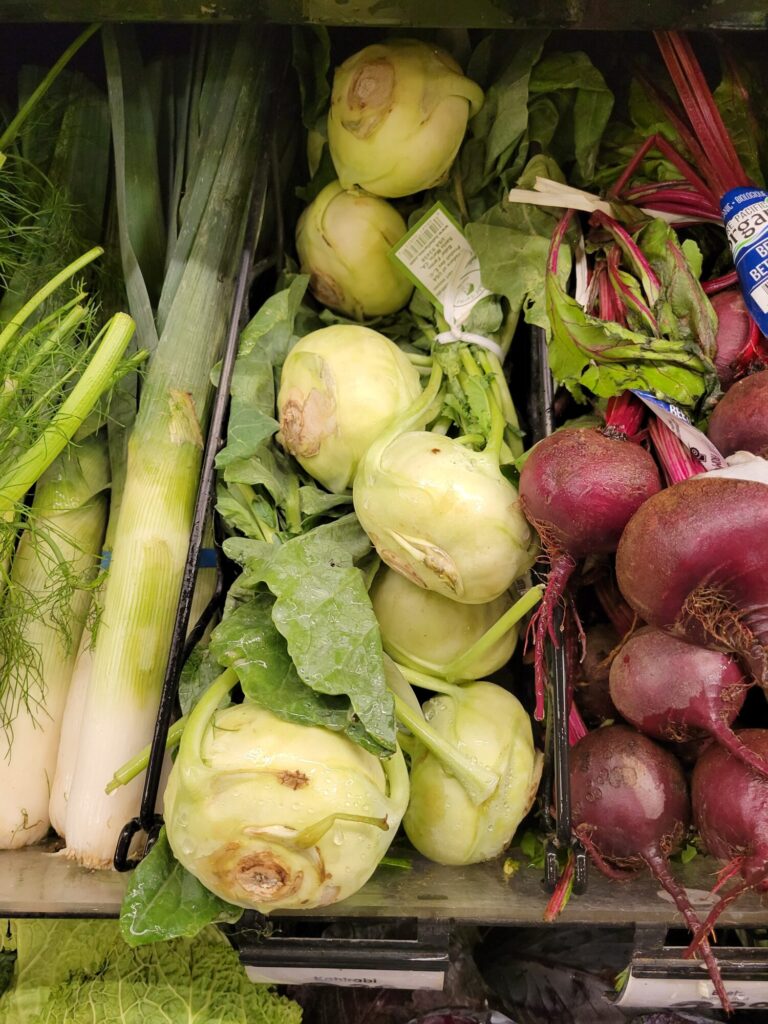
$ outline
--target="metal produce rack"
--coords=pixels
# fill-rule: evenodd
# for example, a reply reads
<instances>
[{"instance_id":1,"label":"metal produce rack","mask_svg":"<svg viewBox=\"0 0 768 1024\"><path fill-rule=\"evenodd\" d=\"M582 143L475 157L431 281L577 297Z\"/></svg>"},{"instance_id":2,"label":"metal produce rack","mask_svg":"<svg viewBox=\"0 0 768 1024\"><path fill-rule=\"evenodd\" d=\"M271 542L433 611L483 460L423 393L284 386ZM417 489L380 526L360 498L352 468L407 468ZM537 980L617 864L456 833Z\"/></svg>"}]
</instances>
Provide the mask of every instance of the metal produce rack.
<instances>
[{"instance_id":1,"label":"metal produce rack","mask_svg":"<svg viewBox=\"0 0 768 1024\"><path fill-rule=\"evenodd\" d=\"M275 936L256 949L241 947L243 962L310 966L332 956L337 964L386 971L388 966L427 974L445 970L449 926L453 922L501 926L540 926L546 900L559 875L557 852L572 845L567 778L567 735L565 659L554 655L551 687L553 714L547 737L548 773L545 807L553 806L544 872L528 867L519 851L508 852L523 864L508 878L500 860L465 868L442 867L415 856L411 870L381 867L362 890L340 904L317 911L282 915L291 938ZM635 31L657 28L764 30L768 27L768 7L763 0L576 0L547 0L534 4L517 0L410 0L120 0L0 0L0 40L12 41L15 23L60 22L122 21L165 22L225 22L248 20L287 25L309 23L343 26L514 29L536 28ZM117 917L127 879L122 872L86 872L56 854L53 845L0 853L0 916ZM666 928L680 924L673 903L645 873L620 886L591 871L587 887L585 853L577 843L575 892L557 925L635 925L646 939L638 945L637 974L653 978L681 978L690 969L664 947ZM193 537L155 739L157 754L151 763L140 816L126 828L121 866L128 867L127 849L136 831L146 833L150 846L158 826L154 811L162 748L173 708L180 669L188 648L184 641L203 521L211 505L213 462L226 420L226 391L223 387L215 405L211 436L206 451ZM323 939L300 940L300 923L343 918L360 920L405 919L413 922L414 936L407 942L359 941L350 949ZM544 332L534 332L528 417L534 437L542 437L553 430L552 383L547 371ZM252 249L264 212L267 172L256 175L253 190L251 244L246 246L222 375L227 383L252 270ZM704 857L677 870L698 910L707 911L715 866ZM749 928L768 927L768 906L751 893L725 911L720 924ZM749 978L768 979L768 951L753 951L738 960ZM287 57L288 34L280 38Z\"/></svg>"}]
</instances>

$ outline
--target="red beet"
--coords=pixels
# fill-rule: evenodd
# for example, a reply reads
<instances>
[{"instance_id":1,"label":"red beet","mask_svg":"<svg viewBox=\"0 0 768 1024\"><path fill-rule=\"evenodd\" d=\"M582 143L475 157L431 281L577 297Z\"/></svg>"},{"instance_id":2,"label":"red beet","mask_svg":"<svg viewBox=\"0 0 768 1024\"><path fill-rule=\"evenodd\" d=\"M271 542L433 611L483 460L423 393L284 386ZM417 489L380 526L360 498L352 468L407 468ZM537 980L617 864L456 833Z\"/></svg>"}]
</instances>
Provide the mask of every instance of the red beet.
<instances>
[{"instance_id":1,"label":"red beet","mask_svg":"<svg viewBox=\"0 0 768 1024\"><path fill-rule=\"evenodd\" d=\"M693 940L690 949L694 950L712 928L723 910L747 889L768 890L768 781L722 748L713 744L701 757L694 770L692 780L692 801L695 824L710 854L729 862L722 873L716 889L736 873L744 879L723 896ZM747 729L738 731L739 740L758 756L768 760L768 729Z\"/></svg>"},{"instance_id":2,"label":"red beet","mask_svg":"<svg viewBox=\"0 0 768 1024\"><path fill-rule=\"evenodd\" d=\"M700 932L701 924L682 886L673 878L667 858L680 847L689 826L690 806L684 773L675 757L646 737L626 726L614 725L591 732L572 748L570 773L573 829L588 850L598 869L612 878L626 878L645 864L673 899L689 929L695 933ZM716 990L726 1011L729 1006L718 968L707 941L702 939L701 952Z\"/></svg>"},{"instance_id":3,"label":"red beet","mask_svg":"<svg viewBox=\"0 0 768 1024\"><path fill-rule=\"evenodd\" d=\"M768 486L757 482L713 477L703 474L682 482L655 495L640 508L627 525L616 553L617 580L624 597L646 623L672 631L697 643L741 656L757 681L765 686L768 666Z\"/></svg>"},{"instance_id":4,"label":"red beet","mask_svg":"<svg viewBox=\"0 0 768 1024\"><path fill-rule=\"evenodd\" d=\"M746 451L765 457L768 453L768 370L764 370L746 377L732 386L719 402L711 416L707 433L710 439L725 457L737 451Z\"/></svg>"},{"instance_id":5,"label":"red beet","mask_svg":"<svg viewBox=\"0 0 768 1024\"><path fill-rule=\"evenodd\" d=\"M736 286L710 296L710 301L717 315L718 323L716 338L717 350L714 361L721 384L725 390L729 388L737 376L740 359L749 342L753 322L747 310L740 287Z\"/></svg>"},{"instance_id":6,"label":"red beet","mask_svg":"<svg viewBox=\"0 0 768 1024\"><path fill-rule=\"evenodd\" d=\"M550 561L550 572L546 592L537 615L535 631L535 657L537 700L536 718L543 718L543 696L545 683L544 644L547 634L556 646L560 643L551 623L554 607L563 595L578 560L592 554L611 554L615 549L626 523L646 499L660 490L661 483L655 462L645 449L636 444L610 437L594 428L560 430L537 444L529 456L521 472L519 493L523 510L540 535Z\"/></svg>"},{"instance_id":7,"label":"red beet","mask_svg":"<svg viewBox=\"0 0 768 1024\"><path fill-rule=\"evenodd\" d=\"M581 713L588 721L598 724L617 717L617 712L609 692L610 656L620 643L619 635L611 625L599 624L589 628L586 632L586 642L583 660L577 665L574 675L574 698Z\"/></svg>"},{"instance_id":8,"label":"red beet","mask_svg":"<svg viewBox=\"0 0 768 1024\"><path fill-rule=\"evenodd\" d=\"M683 743L710 734L724 747L768 777L768 764L742 743L730 727L741 709L750 685L734 657L684 641L652 627L646 627L631 636L614 659L610 669L610 697L621 715L642 732L657 739Z\"/></svg>"}]
</instances>

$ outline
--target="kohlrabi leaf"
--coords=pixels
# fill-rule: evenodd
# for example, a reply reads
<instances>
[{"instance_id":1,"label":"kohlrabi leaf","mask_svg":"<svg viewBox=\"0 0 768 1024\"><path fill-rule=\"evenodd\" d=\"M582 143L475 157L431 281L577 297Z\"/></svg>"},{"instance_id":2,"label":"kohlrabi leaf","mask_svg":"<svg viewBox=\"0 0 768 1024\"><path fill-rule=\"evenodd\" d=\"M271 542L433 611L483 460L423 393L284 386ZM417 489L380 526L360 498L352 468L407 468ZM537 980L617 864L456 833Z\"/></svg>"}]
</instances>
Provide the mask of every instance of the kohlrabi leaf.
<instances>
[{"instance_id":1,"label":"kohlrabi leaf","mask_svg":"<svg viewBox=\"0 0 768 1024\"><path fill-rule=\"evenodd\" d=\"M363 575L354 563L369 552L371 544L354 515L350 515L272 548L266 558L247 560L246 577L253 582L264 581L276 598L272 614L276 626L287 642L289 652L299 676L307 686L323 694L348 697L355 713L371 738L386 753L395 749L394 704L385 681L380 633L367 591Z\"/></svg>"},{"instance_id":2,"label":"kohlrabi leaf","mask_svg":"<svg viewBox=\"0 0 768 1024\"><path fill-rule=\"evenodd\" d=\"M163 829L151 851L139 864L130 878L121 909L120 930L125 942L134 947L179 937L192 938L207 925L216 922L235 922L242 916L243 910L226 902L209 891L175 859Z\"/></svg>"},{"instance_id":3,"label":"kohlrabi leaf","mask_svg":"<svg viewBox=\"0 0 768 1024\"><path fill-rule=\"evenodd\" d=\"M370 739L353 712L349 699L343 696L330 696L316 692L301 680L288 652L285 639L278 631L272 619L274 600L271 594L261 592L253 595L227 615L213 632L210 645L212 654L222 666L234 668L246 698L263 706L284 720L307 726L321 726L336 732L345 732L350 738L375 754L383 752L381 746Z\"/></svg>"},{"instance_id":4,"label":"kohlrabi leaf","mask_svg":"<svg viewBox=\"0 0 768 1024\"><path fill-rule=\"evenodd\" d=\"M613 107L613 96L602 75L582 51L546 54L536 65L531 74L529 89L532 98L541 94L548 94L561 109L557 132L553 134L550 153L563 168L575 161L575 169L571 176L574 184L587 184L593 175L600 143Z\"/></svg>"},{"instance_id":5,"label":"kohlrabi leaf","mask_svg":"<svg viewBox=\"0 0 768 1024\"><path fill-rule=\"evenodd\" d=\"M509 319L513 322L522 312L527 322L544 328L548 327L545 303L545 288L547 259L551 236L563 211L503 201L490 208L478 221L466 225L466 235L478 257L483 283L489 290L506 298L510 307ZM553 161L540 156L532 159L519 179L519 187L530 188L537 175L559 180L563 175ZM570 249L562 246L557 274L563 282L567 281L571 267Z\"/></svg>"},{"instance_id":6,"label":"kohlrabi leaf","mask_svg":"<svg viewBox=\"0 0 768 1024\"><path fill-rule=\"evenodd\" d=\"M280 367L295 340L294 325L309 282L308 275L296 275L287 287L271 296L260 308L241 333L239 349L240 356L248 354L254 346L258 345L274 367Z\"/></svg>"},{"instance_id":7,"label":"kohlrabi leaf","mask_svg":"<svg viewBox=\"0 0 768 1024\"><path fill-rule=\"evenodd\" d=\"M220 666L213 657L208 648L198 645L192 652L188 658L181 673L178 696L181 709L183 715L188 714L200 698L221 673Z\"/></svg>"},{"instance_id":8,"label":"kohlrabi leaf","mask_svg":"<svg viewBox=\"0 0 768 1024\"><path fill-rule=\"evenodd\" d=\"M484 68L504 67L500 76L487 87L483 106L470 123L471 141L465 148L469 157L463 153L462 175L465 192L471 197L496 178L509 163L526 130L528 118L527 108L531 70L540 56L546 36L542 31L518 34L515 47L510 56L510 37L487 37L478 46L469 65L468 73L471 78L477 72L479 80L484 77ZM481 160L475 161L472 146L482 153L482 176L472 173L480 170Z\"/></svg>"}]
</instances>

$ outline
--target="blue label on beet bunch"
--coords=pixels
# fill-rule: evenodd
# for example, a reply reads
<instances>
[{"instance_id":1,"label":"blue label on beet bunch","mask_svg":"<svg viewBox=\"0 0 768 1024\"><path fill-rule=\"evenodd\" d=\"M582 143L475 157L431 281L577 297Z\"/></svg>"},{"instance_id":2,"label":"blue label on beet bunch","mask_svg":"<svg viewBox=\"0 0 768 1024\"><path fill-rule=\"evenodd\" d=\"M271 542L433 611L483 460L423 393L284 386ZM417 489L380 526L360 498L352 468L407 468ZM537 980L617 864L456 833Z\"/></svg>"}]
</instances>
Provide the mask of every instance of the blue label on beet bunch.
<instances>
[{"instance_id":1,"label":"blue label on beet bunch","mask_svg":"<svg viewBox=\"0 0 768 1024\"><path fill-rule=\"evenodd\" d=\"M760 189L741 187L729 191L721 198L720 205L734 261L748 308L763 334L768 334L768 193Z\"/></svg>"}]
</instances>

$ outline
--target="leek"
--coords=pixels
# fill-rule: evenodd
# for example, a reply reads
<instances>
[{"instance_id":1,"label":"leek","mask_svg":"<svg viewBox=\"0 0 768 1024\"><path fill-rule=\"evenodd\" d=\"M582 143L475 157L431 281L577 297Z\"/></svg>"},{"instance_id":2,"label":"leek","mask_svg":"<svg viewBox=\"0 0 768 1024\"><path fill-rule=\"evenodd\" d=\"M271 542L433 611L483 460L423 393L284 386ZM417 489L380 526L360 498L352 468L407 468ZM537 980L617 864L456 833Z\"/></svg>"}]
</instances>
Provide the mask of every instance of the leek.
<instances>
[{"instance_id":1,"label":"leek","mask_svg":"<svg viewBox=\"0 0 768 1024\"><path fill-rule=\"evenodd\" d=\"M78 755L66 810L65 833L67 855L90 867L110 865L121 827L137 813L141 778L107 796L104 789L117 768L150 740L166 665L191 526L211 394L209 375L221 352L229 318L261 123L264 113L269 60L252 30L212 33L202 77L196 79L195 118L190 118L189 179L176 217L180 226L171 255L156 315L159 337L146 374L137 417L128 444L126 475L108 581L93 654L93 670L85 701ZM131 89L114 64L108 64L113 115L115 89ZM136 269L124 249L123 259L135 276Z\"/></svg>"},{"instance_id":2,"label":"leek","mask_svg":"<svg viewBox=\"0 0 768 1024\"><path fill-rule=\"evenodd\" d=\"M14 848L32 843L44 836L49 826L49 793L55 767L62 716L76 654L88 610L106 522L109 469L105 438L99 433L66 450L38 481L28 523L21 537L11 571L11 586L3 606L3 617L12 616L20 620L19 635L26 649L20 659L2 666L3 687L0 693L0 793L0 849Z\"/></svg>"}]
</instances>

